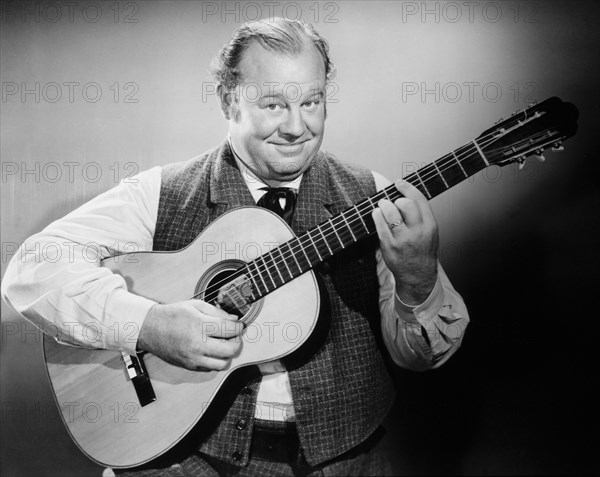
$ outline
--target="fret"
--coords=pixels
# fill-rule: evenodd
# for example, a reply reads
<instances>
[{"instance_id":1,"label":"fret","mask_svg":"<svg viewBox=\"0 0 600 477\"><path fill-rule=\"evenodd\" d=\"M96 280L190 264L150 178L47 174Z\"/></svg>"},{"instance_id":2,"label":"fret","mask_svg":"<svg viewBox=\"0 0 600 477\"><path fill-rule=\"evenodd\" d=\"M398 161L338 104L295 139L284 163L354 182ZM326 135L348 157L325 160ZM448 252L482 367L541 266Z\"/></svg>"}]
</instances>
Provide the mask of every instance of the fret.
<instances>
[{"instance_id":1,"label":"fret","mask_svg":"<svg viewBox=\"0 0 600 477\"><path fill-rule=\"evenodd\" d=\"M258 267L258 260L259 260L263 257L260 257L253 262L252 263L254 264L256 272L260 279L263 285L265 292L265 294L268 293L269 289L266 284L262 275Z\"/></svg>"},{"instance_id":2,"label":"fret","mask_svg":"<svg viewBox=\"0 0 600 477\"><path fill-rule=\"evenodd\" d=\"M333 253L328 243L327 239L323 233L323 232L320 227L320 225L317 225L317 229L320 233L323 238L323 239L328 250L330 255L333 255Z\"/></svg>"},{"instance_id":3,"label":"fret","mask_svg":"<svg viewBox=\"0 0 600 477\"><path fill-rule=\"evenodd\" d=\"M275 262L275 258L272 251L268 255L270 257L274 267L276 270L281 280L282 284L286 283L279 269L279 267L277 263Z\"/></svg>"},{"instance_id":4,"label":"fret","mask_svg":"<svg viewBox=\"0 0 600 477\"><path fill-rule=\"evenodd\" d=\"M467 175L467 176L471 176L483 169L481 160L477 152L470 143L466 146L463 146L456 150L456 155L461 158L460 161Z\"/></svg>"},{"instance_id":5,"label":"fret","mask_svg":"<svg viewBox=\"0 0 600 477\"><path fill-rule=\"evenodd\" d=\"M282 252L282 246L278 247L277 246L277 251L279 251L279 253L287 270L291 280L294 276L291 271L284 256ZM285 282L282 277L282 280L285 284Z\"/></svg>"},{"instance_id":6,"label":"fret","mask_svg":"<svg viewBox=\"0 0 600 477\"><path fill-rule=\"evenodd\" d=\"M468 177L468 175L462 165L455 153L453 150L451 153L454 158L455 159L466 178Z\"/></svg>"},{"instance_id":7,"label":"fret","mask_svg":"<svg viewBox=\"0 0 600 477\"><path fill-rule=\"evenodd\" d=\"M292 249L291 245L291 241L290 240L287 244L291 254L298 268L298 274L302 273L303 271L303 269L297 259L296 255ZM297 243L297 238L296 241Z\"/></svg>"},{"instance_id":8,"label":"fret","mask_svg":"<svg viewBox=\"0 0 600 477\"><path fill-rule=\"evenodd\" d=\"M246 275L249 276L251 281L253 285L253 291L251 292L252 296L252 299L254 300L258 299L254 296L254 290L258 290L258 291L260 295L260 290L256 281L251 271L250 267L251 263L250 263L246 265L247 272Z\"/></svg>"},{"instance_id":9,"label":"fret","mask_svg":"<svg viewBox=\"0 0 600 477\"><path fill-rule=\"evenodd\" d=\"M310 234L310 229L306 234L310 240L321 262L323 259L319 252L319 251L311 235ZM311 262L309 261L309 263L313 263Z\"/></svg>"},{"instance_id":10,"label":"fret","mask_svg":"<svg viewBox=\"0 0 600 477\"><path fill-rule=\"evenodd\" d=\"M260 257L262 260L268 275L271 280L272 284L274 285L273 289L277 288L277 286L269 270L269 268L266 262L265 257L268 254L265 254ZM269 290L268 286L267 288L267 292Z\"/></svg>"},{"instance_id":11,"label":"fret","mask_svg":"<svg viewBox=\"0 0 600 477\"><path fill-rule=\"evenodd\" d=\"M357 240L346 218L345 213L342 213L341 215L349 230L351 235L352 235L353 240L356 242Z\"/></svg>"},{"instance_id":12,"label":"fret","mask_svg":"<svg viewBox=\"0 0 600 477\"><path fill-rule=\"evenodd\" d=\"M433 165L437 172L439 176L440 176L446 187L446 189L449 189L448 183L446 181L444 177L441 173L437 165L437 162L439 161L435 161L434 163L433 161Z\"/></svg>"},{"instance_id":13,"label":"fret","mask_svg":"<svg viewBox=\"0 0 600 477\"><path fill-rule=\"evenodd\" d=\"M306 257L308 267L309 269L312 265L312 263L306 252L306 251L300 239L298 242L305 257Z\"/></svg>"},{"instance_id":14,"label":"fret","mask_svg":"<svg viewBox=\"0 0 600 477\"><path fill-rule=\"evenodd\" d=\"M353 206L366 232L369 233L369 230L364 220L363 219L362 215L359 211L357 207L357 205L355 205Z\"/></svg>"},{"instance_id":15,"label":"fret","mask_svg":"<svg viewBox=\"0 0 600 477\"><path fill-rule=\"evenodd\" d=\"M415 171L414 174L417 177L423 188L423 189L428 197L429 200L430 198L431 200L432 196L429 191L425 184L421 178L419 171Z\"/></svg>"},{"instance_id":16,"label":"fret","mask_svg":"<svg viewBox=\"0 0 600 477\"><path fill-rule=\"evenodd\" d=\"M337 227L333 224L334 223L330 221L332 224L332 228L343 250L345 248L345 244L344 243L341 239L339 235L338 236Z\"/></svg>"},{"instance_id":17,"label":"fret","mask_svg":"<svg viewBox=\"0 0 600 477\"><path fill-rule=\"evenodd\" d=\"M481 156L486 166L488 166L490 165L476 141L475 139L472 141L475 146L477 150Z\"/></svg>"}]
</instances>

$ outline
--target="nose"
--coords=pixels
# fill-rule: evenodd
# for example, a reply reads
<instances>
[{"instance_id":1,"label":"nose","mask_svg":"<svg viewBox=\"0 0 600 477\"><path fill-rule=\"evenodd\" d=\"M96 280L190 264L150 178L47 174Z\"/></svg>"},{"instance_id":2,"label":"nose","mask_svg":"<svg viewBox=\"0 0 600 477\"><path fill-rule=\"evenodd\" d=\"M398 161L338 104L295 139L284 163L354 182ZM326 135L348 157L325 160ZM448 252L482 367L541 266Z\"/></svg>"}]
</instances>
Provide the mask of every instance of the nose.
<instances>
[{"instance_id":1,"label":"nose","mask_svg":"<svg viewBox=\"0 0 600 477\"><path fill-rule=\"evenodd\" d=\"M288 140L292 141L302 136L306 130L306 124L302 115L302 113L299 107L291 106L287 110L285 120L279 125L279 132L281 136Z\"/></svg>"}]
</instances>

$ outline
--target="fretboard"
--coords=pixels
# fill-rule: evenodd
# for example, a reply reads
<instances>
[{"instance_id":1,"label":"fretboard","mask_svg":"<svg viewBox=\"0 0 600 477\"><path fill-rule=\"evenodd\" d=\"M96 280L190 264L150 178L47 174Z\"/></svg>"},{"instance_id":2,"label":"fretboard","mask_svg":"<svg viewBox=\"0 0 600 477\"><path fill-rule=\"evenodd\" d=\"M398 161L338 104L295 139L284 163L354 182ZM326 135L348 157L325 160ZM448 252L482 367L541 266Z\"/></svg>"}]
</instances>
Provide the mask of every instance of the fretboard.
<instances>
[{"instance_id":1,"label":"fretboard","mask_svg":"<svg viewBox=\"0 0 600 477\"><path fill-rule=\"evenodd\" d=\"M311 269L337 253L371 235L377 232L371 214L382 198L394 201L403 196L396 187L392 184L333 217L248 263L241 271L249 277L253 285L252 299L257 300ZM427 198L431 199L488 166L489 162L474 139L466 145L425 166L404 178L408 182L421 191Z\"/></svg>"}]
</instances>

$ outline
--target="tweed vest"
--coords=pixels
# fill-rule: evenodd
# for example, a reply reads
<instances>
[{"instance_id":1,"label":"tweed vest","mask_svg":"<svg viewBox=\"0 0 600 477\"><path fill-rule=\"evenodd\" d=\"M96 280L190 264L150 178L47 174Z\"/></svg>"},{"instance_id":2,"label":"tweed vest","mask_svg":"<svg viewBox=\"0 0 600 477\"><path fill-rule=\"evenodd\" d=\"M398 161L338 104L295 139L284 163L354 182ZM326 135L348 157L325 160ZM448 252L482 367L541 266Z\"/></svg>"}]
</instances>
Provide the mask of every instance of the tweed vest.
<instances>
[{"instance_id":1,"label":"tweed vest","mask_svg":"<svg viewBox=\"0 0 600 477\"><path fill-rule=\"evenodd\" d=\"M376 240L368 239L347 249L315 269L321 296L321 309L316 328L303 346L283 360L289 375L300 442L307 462L312 465L323 463L343 454L367 439L381 423L393 403L394 389L382 356L385 351L382 344L375 256ZM191 243L205 227L223 213L235 207L256 205L236 165L229 144L225 144L191 161L169 165L163 168L157 225L154 238L154 251L176 251ZM260 377L256 365L233 372L194 431L195 438L201 452L235 465L245 465L248 460L257 393ZM303 174L291 227L298 235L375 192L374 180L370 171L341 163L327 153L319 152L308 170Z\"/></svg>"}]
</instances>

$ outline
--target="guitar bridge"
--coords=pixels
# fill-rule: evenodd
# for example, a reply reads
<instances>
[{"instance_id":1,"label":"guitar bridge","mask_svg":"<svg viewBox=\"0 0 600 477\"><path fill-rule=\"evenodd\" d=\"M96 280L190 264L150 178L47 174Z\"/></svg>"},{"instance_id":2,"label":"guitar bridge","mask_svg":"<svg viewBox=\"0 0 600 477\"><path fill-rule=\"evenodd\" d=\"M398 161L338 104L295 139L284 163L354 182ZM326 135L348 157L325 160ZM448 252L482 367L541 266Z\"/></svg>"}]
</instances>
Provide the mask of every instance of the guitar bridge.
<instances>
[{"instance_id":1,"label":"guitar bridge","mask_svg":"<svg viewBox=\"0 0 600 477\"><path fill-rule=\"evenodd\" d=\"M148 374L143 359L144 352L136 353L136 355L132 355L122 352L122 358L125 364L127 375L133 384L141 406L145 406L156 400L156 396L154 391Z\"/></svg>"}]
</instances>

